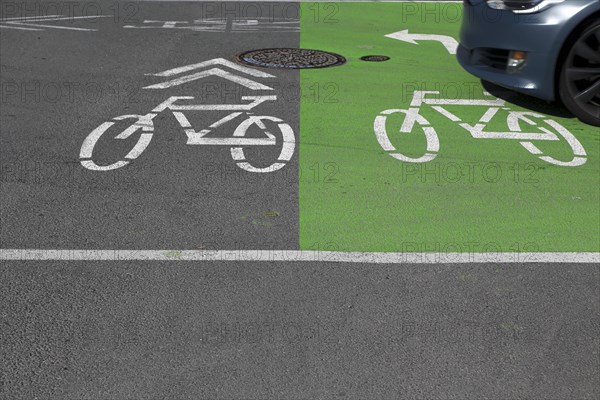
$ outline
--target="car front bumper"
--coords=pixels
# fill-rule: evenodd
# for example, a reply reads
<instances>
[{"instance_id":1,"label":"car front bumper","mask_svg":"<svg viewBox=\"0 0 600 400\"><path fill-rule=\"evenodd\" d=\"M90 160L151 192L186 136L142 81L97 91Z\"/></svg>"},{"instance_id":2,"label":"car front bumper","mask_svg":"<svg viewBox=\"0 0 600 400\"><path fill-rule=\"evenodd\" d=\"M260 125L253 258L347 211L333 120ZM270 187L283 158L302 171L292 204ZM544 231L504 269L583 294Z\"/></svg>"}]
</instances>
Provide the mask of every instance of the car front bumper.
<instances>
[{"instance_id":1,"label":"car front bumper","mask_svg":"<svg viewBox=\"0 0 600 400\"><path fill-rule=\"evenodd\" d=\"M555 84L557 62L563 44L578 22L576 16L591 3L590 0L570 0L533 14L516 14L508 10L494 10L488 7L484 0L465 1L463 20L460 36L460 44L457 54L458 61L468 72L480 78L511 89L550 101L556 99ZM508 55L510 51L523 51L527 53L527 61L522 70L516 73L507 72Z\"/></svg>"}]
</instances>

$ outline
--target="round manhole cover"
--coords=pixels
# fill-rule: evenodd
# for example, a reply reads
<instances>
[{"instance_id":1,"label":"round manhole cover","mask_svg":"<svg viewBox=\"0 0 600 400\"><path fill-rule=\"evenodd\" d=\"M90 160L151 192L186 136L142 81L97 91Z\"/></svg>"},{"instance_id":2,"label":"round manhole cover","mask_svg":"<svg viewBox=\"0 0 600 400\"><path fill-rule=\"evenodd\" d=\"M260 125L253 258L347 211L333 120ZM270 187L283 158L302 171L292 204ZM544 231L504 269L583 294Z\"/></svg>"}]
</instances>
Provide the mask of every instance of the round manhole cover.
<instances>
[{"instance_id":1,"label":"round manhole cover","mask_svg":"<svg viewBox=\"0 0 600 400\"><path fill-rule=\"evenodd\" d=\"M361 60L366 61L375 62L379 62L386 61L390 59L390 57L382 55L369 55L361 57Z\"/></svg>"},{"instance_id":2,"label":"round manhole cover","mask_svg":"<svg viewBox=\"0 0 600 400\"><path fill-rule=\"evenodd\" d=\"M344 64L346 60L343 56L333 53L317 50L309 49L287 48L271 48L269 49L262 49L245 52L237 56L238 61L249 65L268 68L289 68L293 69L308 68L319 68L330 67Z\"/></svg>"}]
</instances>

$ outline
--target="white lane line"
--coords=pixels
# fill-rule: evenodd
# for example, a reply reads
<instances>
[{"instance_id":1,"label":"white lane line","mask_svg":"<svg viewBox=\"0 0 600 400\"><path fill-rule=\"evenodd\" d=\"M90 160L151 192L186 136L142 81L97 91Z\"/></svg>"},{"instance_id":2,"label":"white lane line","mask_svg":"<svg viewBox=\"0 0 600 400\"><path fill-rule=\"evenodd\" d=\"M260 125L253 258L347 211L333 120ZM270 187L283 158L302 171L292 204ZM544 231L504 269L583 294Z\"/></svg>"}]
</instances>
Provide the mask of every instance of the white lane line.
<instances>
[{"instance_id":1,"label":"white lane line","mask_svg":"<svg viewBox=\"0 0 600 400\"><path fill-rule=\"evenodd\" d=\"M59 29L81 31L99 31L96 29L80 28L55 25L40 24L39 22L48 22L68 20L87 19L111 17L110 15L85 16L71 17L66 17L58 15L56 16L26 17L2 19L0 21L6 25L0 25L0 27L4 28L25 30L34 31L39 31L44 29L38 29L26 28L26 27Z\"/></svg>"},{"instance_id":2,"label":"white lane line","mask_svg":"<svg viewBox=\"0 0 600 400\"><path fill-rule=\"evenodd\" d=\"M38 29L23 27L18 26L14 25L0 25L0 28L15 29L19 30L36 31L43 31L43 29Z\"/></svg>"},{"instance_id":3,"label":"white lane line","mask_svg":"<svg viewBox=\"0 0 600 400\"><path fill-rule=\"evenodd\" d=\"M21 17L1 18L0 17L0 22L15 21L19 20L28 21L34 21L40 19L54 18L59 17L64 17L61 15L45 15L43 16L39 16Z\"/></svg>"},{"instance_id":4,"label":"white lane line","mask_svg":"<svg viewBox=\"0 0 600 400\"><path fill-rule=\"evenodd\" d=\"M16 26L23 26L38 27L47 28L62 29L66 30L87 31L97 31L97 29L80 28L63 26L47 25L34 23L12 22L7 22L7 24L10 24Z\"/></svg>"},{"instance_id":5,"label":"white lane line","mask_svg":"<svg viewBox=\"0 0 600 400\"><path fill-rule=\"evenodd\" d=\"M22 17L12 18L0 19L0 22L12 22L10 23L19 22L17 23L24 22L34 22L55 21L70 20L85 19L104 18L113 16L109 15L105 15L83 16L71 16L73 17L58 15L51 15L49 16Z\"/></svg>"},{"instance_id":6,"label":"white lane line","mask_svg":"<svg viewBox=\"0 0 600 400\"><path fill-rule=\"evenodd\" d=\"M566 253L463 253L380 253L286 250L92 250L70 249L0 249L0 260L31 261L124 261L207 261L312 262L356 263L379 264L401 264L498 263L600 263L600 252Z\"/></svg>"}]
</instances>

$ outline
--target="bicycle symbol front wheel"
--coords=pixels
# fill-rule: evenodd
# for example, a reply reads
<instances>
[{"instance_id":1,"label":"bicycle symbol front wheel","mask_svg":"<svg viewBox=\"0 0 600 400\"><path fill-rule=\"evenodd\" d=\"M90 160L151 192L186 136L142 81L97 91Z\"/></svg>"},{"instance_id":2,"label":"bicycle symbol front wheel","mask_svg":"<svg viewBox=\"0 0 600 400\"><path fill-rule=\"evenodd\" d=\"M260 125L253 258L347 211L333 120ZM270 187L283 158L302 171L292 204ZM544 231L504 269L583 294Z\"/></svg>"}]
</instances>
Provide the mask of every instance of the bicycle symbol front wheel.
<instances>
[{"instance_id":1,"label":"bicycle symbol front wheel","mask_svg":"<svg viewBox=\"0 0 600 400\"><path fill-rule=\"evenodd\" d=\"M275 162L266 167L257 167L253 165L248 161L243 147L233 147L230 149L231 155L238 167L249 172L264 173L273 172L283 168L292 157L295 149L295 138L293 130L289 125L279 118L270 116L256 116L250 115L246 120L242 121L233 134L233 138L240 138L245 137L249 129L254 125L258 127L267 137L276 143L280 142L281 149ZM276 124L277 128L273 134L269 131L264 121L270 121Z\"/></svg>"}]
</instances>

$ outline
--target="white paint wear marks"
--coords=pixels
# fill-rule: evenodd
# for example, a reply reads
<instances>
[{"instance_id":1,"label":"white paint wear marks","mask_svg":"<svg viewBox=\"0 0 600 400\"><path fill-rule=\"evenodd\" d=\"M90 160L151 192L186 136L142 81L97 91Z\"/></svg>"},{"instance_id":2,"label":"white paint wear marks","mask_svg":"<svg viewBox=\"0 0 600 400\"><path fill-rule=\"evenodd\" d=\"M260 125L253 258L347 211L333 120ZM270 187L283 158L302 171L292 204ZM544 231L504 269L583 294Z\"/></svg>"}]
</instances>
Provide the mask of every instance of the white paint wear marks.
<instances>
[{"instance_id":1,"label":"white paint wear marks","mask_svg":"<svg viewBox=\"0 0 600 400\"><path fill-rule=\"evenodd\" d=\"M518 140L523 148L543 161L557 166L574 167L581 166L587 162L587 154L580 142L573 134L560 124L546 116L535 112L527 112L513 111L505 107L505 101L499 98L478 100L466 99L442 99L437 97L440 93L436 91L415 91L409 109L391 109L383 111L375 118L374 127L376 138L381 146L390 156L404 162L413 163L423 163L431 161L436 158L440 148L439 140L436 130L427 119L421 115L422 105L429 105L436 111L469 132L474 139L487 139ZM421 131L426 140L426 149L423 155L419 157L411 157L399 152L392 143L387 128L387 118L393 114L404 114L404 120L399 130L399 134L414 134ZM477 123L471 124L463 122L460 118L443 107L449 105L453 106L488 107ZM546 154L533 143L545 141L561 141L568 145L572 156L566 160L560 160ZM507 130L498 132L485 131L486 127L500 112L500 108L508 112L506 119ZM527 126L527 131L523 131L523 125ZM488 93L484 92L484 96L492 96Z\"/></svg>"},{"instance_id":2,"label":"white paint wear marks","mask_svg":"<svg viewBox=\"0 0 600 400\"><path fill-rule=\"evenodd\" d=\"M295 149L295 136L291 127L280 118L264 115L255 115L249 111L264 103L277 101L277 96L273 93L274 89L261 83L213 66L220 65L254 77L267 78L275 78L275 76L267 73L238 65L221 58L217 58L199 63L178 67L150 75L169 78L182 74L191 73L164 82L147 86L143 89L164 89L178 86L211 76L223 78L252 90L267 92L263 94L241 96L240 104L193 104L194 96L171 96L161 103L148 113L140 115L136 114L121 115L101 124L86 137L80 150L80 162L83 167L96 171L108 171L124 167L141 155L149 145L154 133L154 117L166 110L170 110L186 135L188 145L229 146L231 157L238 167L248 172L261 173L273 172L283 168L292 157ZM132 118L133 123L113 138L126 139L139 132L139 137L135 145L122 159L107 165L99 165L94 159L94 150L98 142L115 123ZM242 146L280 146L279 157L267 167L257 167L248 161ZM227 115L206 127L195 131L185 113L193 111L232 111ZM230 137L208 137L212 131L240 118L241 120ZM247 133L253 127L257 127L264 137L248 137Z\"/></svg>"},{"instance_id":3,"label":"white paint wear marks","mask_svg":"<svg viewBox=\"0 0 600 400\"><path fill-rule=\"evenodd\" d=\"M417 41L437 41L443 44L449 53L453 55L457 53L457 49L459 44L457 40L452 37L448 36L431 34L410 34L407 28L406 30L400 31L386 35L384 36L386 37L402 41L408 43L415 44L419 45Z\"/></svg>"},{"instance_id":4,"label":"white paint wear marks","mask_svg":"<svg viewBox=\"0 0 600 400\"><path fill-rule=\"evenodd\" d=\"M600 252L567 253L475 253L471 252L457 253L444 253L440 252L424 253L344 252L324 251L280 250L127 250L34 249L0 249L0 260L7 261L167 261L217 261L292 262L318 262L380 264L462 264L485 263L600 263Z\"/></svg>"},{"instance_id":5,"label":"white paint wear marks","mask_svg":"<svg viewBox=\"0 0 600 400\"><path fill-rule=\"evenodd\" d=\"M129 29L167 29L186 30L206 32L232 32L236 33L255 32L300 32L300 24L299 20L276 20L269 18L248 18L244 19L234 18L229 19L221 18L205 18L189 21L146 20L140 25L125 25L124 28Z\"/></svg>"}]
</instances>

